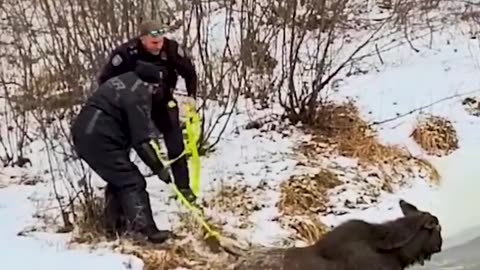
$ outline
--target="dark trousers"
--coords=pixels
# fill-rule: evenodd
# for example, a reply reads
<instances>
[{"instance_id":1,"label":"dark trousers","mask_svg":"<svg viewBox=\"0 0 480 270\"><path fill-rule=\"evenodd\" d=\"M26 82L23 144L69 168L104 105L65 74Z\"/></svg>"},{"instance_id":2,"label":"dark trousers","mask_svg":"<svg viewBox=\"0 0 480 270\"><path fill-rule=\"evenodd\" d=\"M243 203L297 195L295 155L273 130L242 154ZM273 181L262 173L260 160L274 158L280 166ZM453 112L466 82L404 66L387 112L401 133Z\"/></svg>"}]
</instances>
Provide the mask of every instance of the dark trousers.
<instances>
[{"instance_id":1,"label":"dark trousers","mask_svg":"<svg viewBox=\"0 0 480 270\"><path fill-rule=\"evenodd\" d=\"M130 159L128 150L117 147L113 144L108 142L108 138L101 134L101 130L97 130L94 128L88 132L88 128L93 115L98 111L93 108L82 111L72 129L72 134L75 150L78 156L84 160L102 179L107 182L107 187L105 195L105 213L104 220L107 230L111 230L115 232L126 230L130 230L137 231L148 234L157 230L152 214L148 192L146 190L146 181L138 168ZM112 119L102 113L96 120L95 127L111 126ZM124 220L120 219L124 216Z\"/></svg>"},{"instance_id":2,"label":"dark trousers","mask_svg":"<svg viewBox=\"0 0 480 270\"><path fill-rule=\"evenodd\" d=\"M173 98L169 97L158 101L154 101L152 112L152 118L159 131L163 134L165 143L167 150L169 160L176 159L181 154L182 154L185 148L182 130L180 124L178 103ZM186 154L172 164L171 168L175 183L179 189L188 189L190 186L189 172Z\"/></svg>"}]
</instances>

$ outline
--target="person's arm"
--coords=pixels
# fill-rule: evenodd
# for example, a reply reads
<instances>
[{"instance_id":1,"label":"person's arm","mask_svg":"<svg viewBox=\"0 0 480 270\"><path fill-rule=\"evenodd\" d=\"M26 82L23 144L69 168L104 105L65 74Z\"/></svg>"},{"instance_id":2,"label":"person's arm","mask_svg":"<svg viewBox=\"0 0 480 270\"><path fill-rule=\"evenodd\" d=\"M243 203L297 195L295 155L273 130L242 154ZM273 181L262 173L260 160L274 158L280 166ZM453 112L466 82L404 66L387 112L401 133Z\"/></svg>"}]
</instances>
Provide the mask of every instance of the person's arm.
<instances>
[{"instance_id":1,"label":"person's arm","mask_svg":"<svg viewBox=\"0 0 480 270\"><path fill-rule=\"evenodd\" d=\"M195 67L191 58L186 52L184 48L178 44L175 40L169 40L168 45L169 56L171 57L173 64L179 75L184 78L187 92L190 97L196 98L197 90L197 75Z\"/></svg>"},{"instance_id":2,"label":"person's arm","mask_svg":"<svg viewBox=\"0 0 480 270\"><path fill-rule=\"evenodd\" d=\"M150 117L152 100L152 95L149 89L141 80L137 80L131 90L125 89L126 92L123 98L125 111L128 119L128 123L133 147L138 155L142 160L159 178L167 183L171 182L170 176L160 158L160 146L155 135L155 129Z\"/></svg>"},{"instance_id":3,"label":"person's arm","mask_svg":"<svg viewBox=\"0 0 480 270\"><path fill-rule=\"evenodd\" d=\"M103 84L104 82L113 77L129 71L130 62L129 56L126 50L121 46L111 52L106 63L103 66L99 74L97 81L99 85Z\"/></svg>"}]
</instances>

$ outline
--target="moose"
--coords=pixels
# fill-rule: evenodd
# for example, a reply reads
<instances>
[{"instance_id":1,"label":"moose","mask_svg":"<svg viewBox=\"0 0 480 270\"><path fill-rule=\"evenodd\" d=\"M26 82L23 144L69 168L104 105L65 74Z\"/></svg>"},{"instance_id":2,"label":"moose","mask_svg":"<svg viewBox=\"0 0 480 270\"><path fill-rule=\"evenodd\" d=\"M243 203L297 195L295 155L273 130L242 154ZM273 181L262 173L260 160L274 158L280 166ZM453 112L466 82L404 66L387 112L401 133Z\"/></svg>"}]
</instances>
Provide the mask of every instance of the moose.
<instances>
[{"instance_id":1,"label":"moose","mask_svg":"<svg viewBox=\"0 0 480 270\"><path fill-rule=\"evenodd\" d=\"M441 233L441 226L437 217L428 212L421 211L415 206L400 198L399 205L404 216L391 221L380 223L371 223L356 219L348 220L329 231L312 245L304 247L278 248L266 248L262 250L250 251L234 265L233 270L366 270L402 270L417 264L422 264L430 259L432 255L441 252L443 240Z\"/></svg>"}]
</instances>

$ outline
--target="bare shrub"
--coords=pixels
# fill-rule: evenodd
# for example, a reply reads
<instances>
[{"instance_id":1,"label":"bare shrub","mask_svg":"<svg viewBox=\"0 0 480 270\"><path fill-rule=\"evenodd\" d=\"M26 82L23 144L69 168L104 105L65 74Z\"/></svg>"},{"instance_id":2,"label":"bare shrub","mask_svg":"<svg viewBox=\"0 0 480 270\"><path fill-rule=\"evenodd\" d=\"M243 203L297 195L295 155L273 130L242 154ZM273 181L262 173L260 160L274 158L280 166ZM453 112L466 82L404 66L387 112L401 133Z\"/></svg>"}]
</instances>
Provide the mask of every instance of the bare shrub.
<instances>
[{"instance_id":1,"label":"bare shrub","mask_svg":"<svg viewBox=\"0 0 480 270\"><path fill-rule=\"evenodd\" d=\"M5 151L4 165L12 165L25 157L24 149L33 142L42 149L42 158L46 164L45 170L49 173L60 206L65 227L72 228L71 219L77 215L75 205L70 201L77 200L87 208L96 204L91 195L93 188L88 176L89 170L77 158L70 139L70 124L78 111L79 106L96 86L96 77L107 56L114 46L134 35L138 24L143 18L161 18L165 23L166 32L181 31L184 36L178 40L189 48L198 40L202 41L208 39L208 32L199 27L194 40L190 40L191 30L194 21L200 26L209 19L209 11L203 12L204 8L210 8L209 4L201 3L195 8L196 3L178 2L171 4L166 1L155 2L142 0L132 2L118 1L76 0L63 3L56 0L43 0L31 2L18 0L8 0L1 3L0 11L5 20L1 20L2 38L7 45L0 47L0 53L3 57L0 87L4 90L5 106L5 125L2 129L7 129L8 138L2 138L1 143ZM235 101L228 98L215 103L224 113L212 116L211 120L214 124L206 127L205 115L206 109L202 109L202 138L199 146L208 145L208 149L212 149L216 142L208 143L209 135L220 126L220 131L215 134L218 142L228 121L223 121L223 117L230 114L228 107L234 107ZM210 75L212 88L200 87L204 93L199 96L205 101L212 95L208 91L213 91L221 84L225 91L235 93L229 85L226 89L223 82ZM198 68L201 79L218 69ZM210 66L216 59L202 57L203 68ZM67 202L61 199L60 193L66 193ZM191 11L199 10L197 18ZM80 177L82 184L77 184Z\"/></svg>"}]
</instances>

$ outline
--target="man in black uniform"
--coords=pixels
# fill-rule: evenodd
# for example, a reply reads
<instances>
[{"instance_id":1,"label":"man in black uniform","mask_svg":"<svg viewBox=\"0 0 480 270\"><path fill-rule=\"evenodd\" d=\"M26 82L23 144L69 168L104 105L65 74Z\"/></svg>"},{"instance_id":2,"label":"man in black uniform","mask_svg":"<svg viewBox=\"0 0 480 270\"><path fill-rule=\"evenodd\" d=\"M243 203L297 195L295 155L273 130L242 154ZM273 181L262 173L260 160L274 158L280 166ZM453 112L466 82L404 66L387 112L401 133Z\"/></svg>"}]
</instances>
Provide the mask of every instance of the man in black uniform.
<instances>
[{"instance_id":1,"label":"man in black uniform","mask_svg":"<svg viewBox=\"0 0 480 270\"><path fill-rule=\"evenodd\" d=\"M160 243L174 235L169 231L162 231L158 229L153 218L149 196L146 190L146 181L137 167L129 158L130 148L135 149L140 158L144 161L159 178L167 183L171 182L170 176L159 158L158 147L158 142L155 136L155 130L151 117L151 110L152 98L156 91L168 91L161 84L162 69L156 65L141 61L137 61L133 71L111 78L101 85L88 100L75 120L71 130L73 142L77 153L97 174L107 182L105 224L108 233L134 232L146 236L151 242Z\"/></svg>"},{"instance_id":2,"label":"man in black uniform","mask_svg":"<svg viewBox=\"0 0 480 270\"><path fill-rule=\"evenodd\" d=\"M161 24L155 21L146 21L140 25L140 35L122 44L113 50L109 57L108 61L100 73L98 80L99 84L117 75L133 70L136 62L140 60L152 63L162 68L163 73L162 82L169 91L157 91L154 96L152 108L152 118L158 130L163 133L169 159L175 159L183 152L185 148L183 140L182 130L180 126L178 105L173 96L173 91L177 84L178 74L184 78L189 98L188 104L194 107L197 89L197 76L195 68L192 61L181 46L175 41L162 36L160 30ZM171 165L175 183L178 188L182 193L191 203L197 199L191 190L187 158L183 156Z\"/></svg>"}]
</instances>

